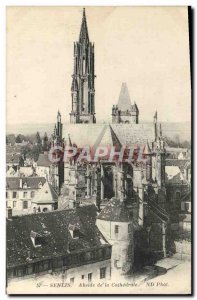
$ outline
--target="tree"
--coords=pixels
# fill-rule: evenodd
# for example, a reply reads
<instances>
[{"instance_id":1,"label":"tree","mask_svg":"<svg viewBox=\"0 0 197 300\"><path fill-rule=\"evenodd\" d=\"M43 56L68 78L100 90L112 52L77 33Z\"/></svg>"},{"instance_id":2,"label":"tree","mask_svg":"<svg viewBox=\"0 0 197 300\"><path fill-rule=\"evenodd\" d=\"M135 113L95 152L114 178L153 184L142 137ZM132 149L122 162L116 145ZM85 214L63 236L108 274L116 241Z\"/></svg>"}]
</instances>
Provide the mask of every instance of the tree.
<instances>
[{"instance_id":1,"label":"tree","mask_svg":"<svg viewBox=\"0 0 197 300\"><path fill-rule=\"evenodd\" d=\"M16 141L14 142L18 143L22 143L22 139L20 134L16 137Z\"/></svg>"},{"instance_id":2,"label":"tree","mask_svg":"<svg viewBox=\"0 0 197 300\"><path fill-rule=\"evenodd\" d=\"M48 137L46 131L43 138L43 151L48 151L49 147Z\"/></svg>"},{"instance_id":3,"label":"tree","mask_svg":"<svg viewBox=\"0 0 197 300\"><path fill-rule=\"evenodd\" d=\"M40 151L40 146L38 145L34 145L31 151L31 155L35 162L36 161L37 161L39 157Z\"/></svg>"},{"instance_id":4,"label":"tree","mask_svg":"<svg viewBox=\"0 0 197 300\"><path fill-rule=\"evenodd\" d=\"M23 156L25 160L28 154L31 155L31 147L28 145L26 146L21 147L21 151L20 151L22 156Z\"/></svg>"},{"instance_id":5,"label":"tree","mask_svg":"<svg viewBox=\"0 0 197 300\"><path fill-rule=\"evenodd\" d=\"M43 144L42 143L41 138L39 132L37 132L36 135L36 143L39 145Z\"/></svg>"}]
</instances>

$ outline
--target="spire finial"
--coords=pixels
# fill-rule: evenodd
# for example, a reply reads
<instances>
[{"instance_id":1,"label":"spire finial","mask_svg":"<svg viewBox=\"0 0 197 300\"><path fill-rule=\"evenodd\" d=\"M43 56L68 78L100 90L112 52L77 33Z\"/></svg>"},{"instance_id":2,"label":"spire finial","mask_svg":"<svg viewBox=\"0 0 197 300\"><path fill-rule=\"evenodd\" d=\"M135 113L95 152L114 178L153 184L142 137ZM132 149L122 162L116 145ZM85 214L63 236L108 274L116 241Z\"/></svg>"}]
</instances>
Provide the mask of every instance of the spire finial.
<instances>
[{"instance_id":1,"label":"spire finial","mask_svg":"<svg viewBox=\"0 0 197 300\"><path fill-rule=\"evenodd\" d=\"M154 116L154 122L157 123L157 111L156 109Z\"/></svg>"},{"instance_id":2,"label":"spire finial","mask_svg":"<svg viewBox=\"0 0 197 300\"><path fill-rule=\"evenodd\" d=\"M88 31L87 26L86 19L85 8L83 8L83 14L81 28L80 32L79 41L81 43L85 42L86 43L90 42L89 41Z\"/></svg>"},{"instance_id":3,"label":"spire finial","mask_svg":"<svg viewBox=\"0 0 197 300\"><path fill-rule=\"evenodd\" d=\"M86 17L85 12L85 8L83 8L83 18L85 18Z\"/></svg>"}]
</instances>

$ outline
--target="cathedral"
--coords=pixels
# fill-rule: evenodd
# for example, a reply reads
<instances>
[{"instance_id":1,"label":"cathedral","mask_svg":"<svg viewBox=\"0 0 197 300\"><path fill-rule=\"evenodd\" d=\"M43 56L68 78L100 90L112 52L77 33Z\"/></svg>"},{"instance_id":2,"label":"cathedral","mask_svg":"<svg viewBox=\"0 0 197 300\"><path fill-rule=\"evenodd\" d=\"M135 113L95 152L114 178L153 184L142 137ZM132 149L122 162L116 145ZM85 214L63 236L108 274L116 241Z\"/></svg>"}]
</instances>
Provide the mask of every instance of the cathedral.
<instances>
[{"instance_id":1,"label":"cathedral","mask_svg":"<svg viewBox=\"0 0 197 300\"><path fill-rule=\"evenodd\" d=\"M89 204L96 204L99 213L96 224L104 236L113 247L112 254L112 270L122 273L126 273L136 268L146 260L149 264L156 259L164 257L170 252L171 242L169 215L167 211L165 175L165 165L166 155L165 144L163 140L161 126L158 122L158 117L156 112L151 123L139 123L139 110L137 104L131 101L128 88L126 83L122 83L118 102L112 106L112 124L97 124L95 108L95 68L94 43L90 42L86 17L84 8L82 22L78 41L74 43L74 69L72 77L71 95L72 107L70 114L70 124L62 125L60 112L58 114L53 136L53 145L58 145L64 148L66 145L75 146L79 152L85 147L91 150L100 147L116 150L116 154L110 162L105 156L99 158L95 161L79 163L73 159L64 162L59 165L59 190L60 196L59 207L63 209L68 207L72 208ZM142 152L141 158L133 156L131 162L120 161L116 158L123 147L127 149L134 149L134 154Z\"/></svg>"}]
</instances>

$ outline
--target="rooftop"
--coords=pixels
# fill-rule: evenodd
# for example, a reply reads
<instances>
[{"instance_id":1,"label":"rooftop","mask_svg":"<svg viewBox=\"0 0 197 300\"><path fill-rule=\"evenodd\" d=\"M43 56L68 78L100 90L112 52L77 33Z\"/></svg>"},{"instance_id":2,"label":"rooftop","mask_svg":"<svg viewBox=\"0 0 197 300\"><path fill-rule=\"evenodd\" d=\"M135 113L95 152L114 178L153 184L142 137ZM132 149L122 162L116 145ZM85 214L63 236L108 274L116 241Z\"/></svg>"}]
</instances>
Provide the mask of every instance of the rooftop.
<instances>
[{"instance_id":1,"label":"rooftop","mask_svg":"<svg viewBox=\"0 0 197 300\"><path fill-rule=\"evenodd\" d=\"M122 202L118 199L114 198L113 197L111 201L109 201L109 202L100 213L98 217L97 218L101 220L111 221L118 222L130 222L132 219L131 213L125 205L126 204Z\"/></svg>"},{"instance_id":2,"label":"rooftop","mask_svg":"<svg viewBox=\"0 0 197 300\"><path fill-rule=\"evenodd\" d=\"M31 253L32 261L38 261L52 257L56 257L67 254L87 251L91 249L108 246L109 245L100 232L95 224L97 209L93 204L89 206L81 207L74 209L65 210L43 213L13 217L11 220L7 220L7 261L8 267L11 267L19 265L26 264L27 262L28 253ZM34 247L30 235L32 231L36 233L43 238L43 244L39 247ZM69 230L69 225L77 225L80 229L80 238L77 239L73 239Z\"/></svg>"},{"instance_id":3,"label":"rooftop","mask_svg":"<svg viewBox=\"0 0 197 300\"><path fill-rule=\"evenodd\" d=\"M54 189L53 188L51 184L50 184L46 181L43 186L39 191L32 201L34 203L49 203L54 202L58 200L58 195Z\"/></svg>"},{"instance_id":4,"label":"rooftop","mask_svg":"<svg viewBox=\"0 0 197 300\"><path fill-rule=\"evenodd\" d=\"M52 164L48 157L48 153L40 153L39 156L37 163L37 166L41 166L48 167Z\"/></svg>"},{"instance_id":5,"label":"rooftop","mask_svg":"<svg viewBox=\"0 0 197 300\"><path fill-rule=\"evenodd\" d=\"M36 189L40 188L40 182L43 185L46 181L47 180L43 177L6 177L6 189L13 190L15 190L22 189L24 184L26 183L27 185L27 190L28 188L32 189ZM21 184L22 182L22 186Z\"/></svg>"}]
</instances>

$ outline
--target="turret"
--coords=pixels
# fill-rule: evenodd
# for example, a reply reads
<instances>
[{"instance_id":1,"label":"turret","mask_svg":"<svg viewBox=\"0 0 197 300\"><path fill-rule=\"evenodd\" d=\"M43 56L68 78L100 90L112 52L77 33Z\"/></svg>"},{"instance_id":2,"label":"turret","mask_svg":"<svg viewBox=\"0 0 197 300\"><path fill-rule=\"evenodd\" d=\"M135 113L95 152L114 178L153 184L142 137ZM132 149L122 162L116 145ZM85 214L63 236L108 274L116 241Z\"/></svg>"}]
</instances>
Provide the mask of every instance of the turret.
<instances>
[{"instance_id":1,"label":"turret","mask_svg":"<svg viewBox=\"0 0 197 300\"><path fill-rule=\"evenodd\" d=\"M112 113L112 123L131 123L138 124L139 120L139 111L136 103L134 102L133 106L131 103L131 102L128 89L126 83L122 83L121 89L118 102L115 109L115 107L113 104Z\"/></svg>"}]
</instances>

